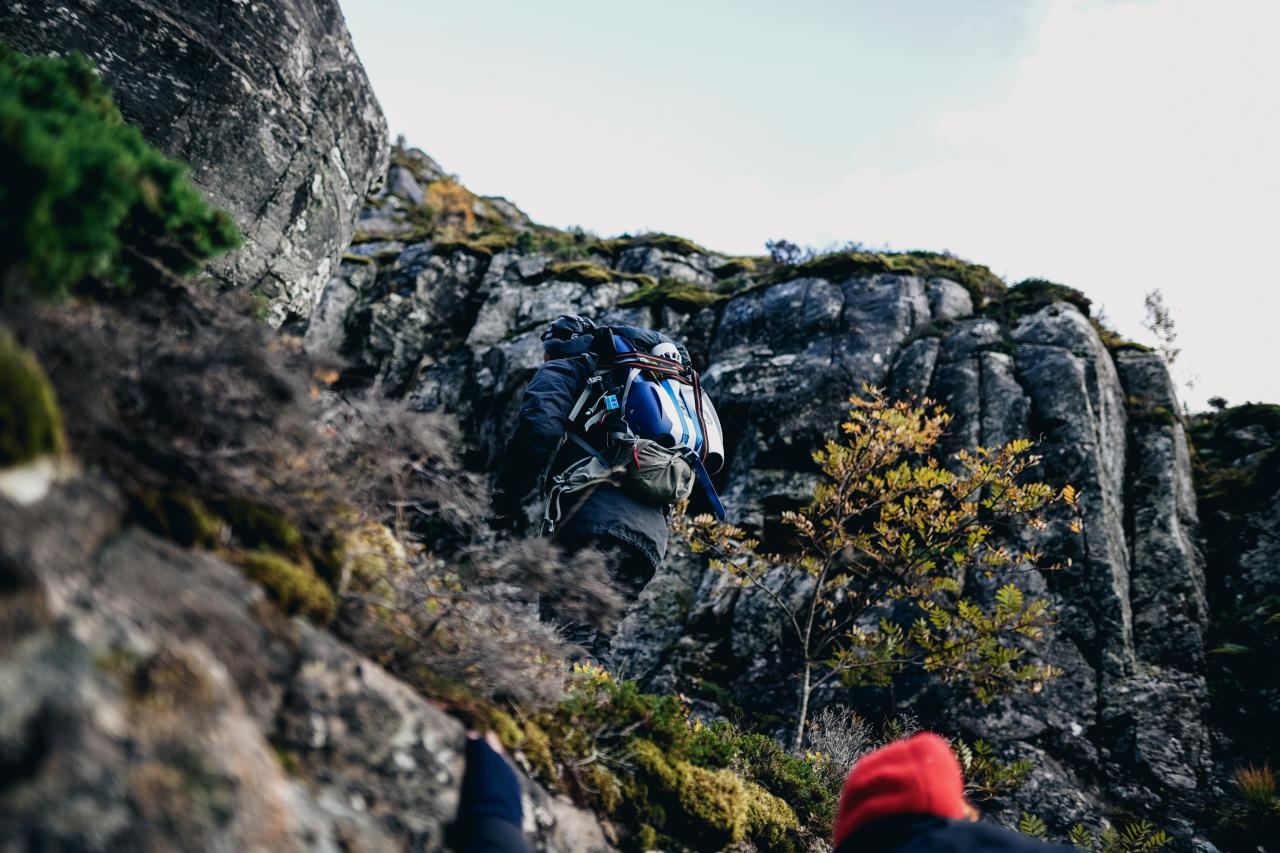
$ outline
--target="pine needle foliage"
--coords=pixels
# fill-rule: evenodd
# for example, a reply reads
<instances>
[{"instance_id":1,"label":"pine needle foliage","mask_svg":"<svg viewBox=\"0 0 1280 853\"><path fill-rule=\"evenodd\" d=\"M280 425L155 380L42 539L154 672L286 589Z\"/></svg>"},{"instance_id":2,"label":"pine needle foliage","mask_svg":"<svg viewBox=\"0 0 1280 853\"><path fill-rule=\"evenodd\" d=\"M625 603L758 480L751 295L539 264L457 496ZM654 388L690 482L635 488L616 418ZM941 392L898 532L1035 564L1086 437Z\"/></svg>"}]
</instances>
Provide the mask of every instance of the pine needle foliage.
<instances>
[{"instance_id":1,"label":"pine needle foliage","mask_svg":"<svg viewBox=\"0 0 1280 853\"><path fill-rule=\"evenodd\" d=\"M164 275L187 275L201 268L205 260L240 243L239 231L227 213L213 209L186 177L187 168L147 145L138 129L125 123L107 88L85 58L77 54L64 59L27 56L0 43L0 161L6 165L0 184L0 231L9 237L0 246L0 297L5 301L24 294L48 300L63 299L91 279L125 291Z\"/></svg>"},{"instance_id":2,"label":"pine needle foliage","mask_svg":"<svg viewBox=\"0 0 1280 853\"><path fill-rule=\"evenodd\" d=\"M892 401L870 387L850 401L852 407L839 435L812 455L824 476L807 508L783 514L798 543L793 553L767 554L740 529L705 516L677 522L677 532L688 538L694 550L711 555L711 566L768 598L785 616L784 623L800 651L794 749L801 748L811 692L836 677L846 686L887 686L907 668L923 670L946 682L968 685L982 702L1015 688L1036 692L1060 671L1049 666L1023 662L1025 641L1039 640L1054 617L1046 601L1028 598L1013 582L1003 584L990 604L963 597L961 577L971 572L1002 581L1016 571L1058 568L1033 548L1018 554L994 540L993 520L1043 527L1039 512L1055 501L1075 506L1076 491L1026 480L1038 462L1029 440L1017 440L999 448L956 451L943 463L935 454L952 417L929 400ZM915 619L889 618L889 607L915 610ZM797 580L804 592L797 597L778 592Z\"/></svg>"}]
</instances>

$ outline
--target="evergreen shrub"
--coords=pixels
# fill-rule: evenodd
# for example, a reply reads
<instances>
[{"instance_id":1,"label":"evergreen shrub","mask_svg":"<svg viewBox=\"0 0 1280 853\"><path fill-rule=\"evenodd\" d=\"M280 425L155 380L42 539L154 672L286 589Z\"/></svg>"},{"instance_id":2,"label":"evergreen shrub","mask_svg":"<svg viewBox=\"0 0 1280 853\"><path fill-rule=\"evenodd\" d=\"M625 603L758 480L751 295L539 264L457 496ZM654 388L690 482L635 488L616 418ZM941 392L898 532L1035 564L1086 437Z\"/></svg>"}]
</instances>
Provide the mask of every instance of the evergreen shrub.
<instances>
[{"instance_id":1,"label":"evergreen shrub","mask_svg":"<svg viewBox=\"0 0 1280 853\"><path fill-rule=\"evenodd\" d=\"M237 227L226 212L213 209L186 177L187 168L147 145L138 129L126 124L105 85L85 57L52 58L27 56L0 43L0 161L6 165L0 184L0 231L8 236L0 245L0 299L30 295L49 300L64 298L93 278L126 292L167 272L183 276L199 270L207 259L240 243Z\"/></svg>"}]
</instances>

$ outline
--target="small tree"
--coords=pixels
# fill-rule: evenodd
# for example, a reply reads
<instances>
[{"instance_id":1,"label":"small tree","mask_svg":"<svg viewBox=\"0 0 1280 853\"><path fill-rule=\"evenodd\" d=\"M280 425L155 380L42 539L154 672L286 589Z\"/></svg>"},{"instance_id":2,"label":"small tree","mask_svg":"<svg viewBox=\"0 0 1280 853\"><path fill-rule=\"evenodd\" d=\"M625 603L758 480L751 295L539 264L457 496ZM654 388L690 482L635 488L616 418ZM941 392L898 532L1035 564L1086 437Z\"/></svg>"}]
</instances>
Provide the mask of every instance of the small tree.
<instances>
[{"instance_id":1,"label":"small tree","mask_svg":"<svg viewBox=\"0 0 1280 853\"><path fill-rule=\"evenodd\" d=\"M945 466L933 455L951 417L929 401L890 402L878 390L868 389L863 397L855 397L840 440L831 439L813 455L824 477L807 509L783 514L798 539L796 551L767 555L739 529L704 516L678 523L694 549L712 554L712 567L761 592L782 612L801 655L796 703L795 748L801 747L812 691L837 676L846 686L890 684L894 676L912 666L948 681L968 683L983 702L1017 686L1034 691L1059 672L1049 666L1019 663L1025 651L1011 643L1016 636L1037 640L1054 616L1044 600L1028 600L1012 582L1000 587L990 607L961 596L963 572L975 569L991 577L1018 569L1051 568L1034 548L1017 554L994 542L990 520L1006 518L1042 528L1037 512L1054 501L1077 502L1070 485L1057 492L1042 482L1023 483L1025 473L1038 463L1030 441L1020 439L1000 448L956 452ZM894 601L913 605L920 615L906 625L887 617L885 607ZM798 605L783 591L797 578L805 579Z\"/></svg>"},{"instance_id":2,"label":"small tree","mask_svg":"<svg viewBox=\"0 0 1280 853\"><path fill-rule=\"evenodd\" d=\"M1168 366L1172 365L1182 350L1174 345L1177 334L1171 311L1165 304L1161 290L1157 288L1145 294L1144 303L1146 315L1142 325L1155 336L1157 343L1157 350Z\"/></svg>"},{"instance_id":3,"label":"small tree","mask_svg":"<svg viewBox=\"0 0 1280 853\"><path fill-rule=\"evenodd\" d=\"M792 265L805 260L805 252L800 246L784 239L766 241L766 249L774 262L779 264Z\"/></svg>"}]
</instances>

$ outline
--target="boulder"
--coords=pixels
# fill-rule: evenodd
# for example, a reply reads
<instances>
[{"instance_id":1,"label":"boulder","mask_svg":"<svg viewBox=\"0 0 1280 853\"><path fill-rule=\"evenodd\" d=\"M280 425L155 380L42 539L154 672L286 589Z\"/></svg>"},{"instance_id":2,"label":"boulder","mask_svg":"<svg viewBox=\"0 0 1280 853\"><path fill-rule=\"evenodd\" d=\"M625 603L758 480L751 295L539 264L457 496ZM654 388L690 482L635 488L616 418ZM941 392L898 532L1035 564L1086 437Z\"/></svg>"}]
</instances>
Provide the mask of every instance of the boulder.
<instances>
[{"instance_id":1,"label":"boulder","mask_svg":"<svg viewBox=\"0 0 1280 853\"><path fill-rule=\"evenodd\" d=\"M0 688L6 698L0 705L0 849L134 849L409 850L442 849L446 826L455 817L464 763L465 728L373 662L302 620L290 621L236 568L211 554L188 551L125 523L126 501L113 485L93 477L76 477L54 487L44 500L23 508L0 498ZM540 851L610 850L595 818L520 775L528 836Z\"/></svg>"}]
</instances>

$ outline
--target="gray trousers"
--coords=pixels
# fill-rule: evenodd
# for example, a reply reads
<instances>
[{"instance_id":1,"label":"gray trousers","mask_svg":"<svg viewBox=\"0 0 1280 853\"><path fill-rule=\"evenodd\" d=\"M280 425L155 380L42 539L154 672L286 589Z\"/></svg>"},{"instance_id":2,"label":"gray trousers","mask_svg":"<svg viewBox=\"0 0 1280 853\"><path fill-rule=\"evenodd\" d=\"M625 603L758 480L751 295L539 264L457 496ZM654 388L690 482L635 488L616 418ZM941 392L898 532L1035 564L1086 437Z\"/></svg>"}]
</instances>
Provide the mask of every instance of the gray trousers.
<instances>
[{"instance_id":1,"label":"gray trousers","mask_svg":"<svg viewBox=\"0 0 1280 853\"><path fill-rule=\"evenodd\" d=\"M622 600L622 611L614 615L607 626L602 628L589 623L560 618L556 611L556 602L545 597L539 601L540 619L544 622L558 623L565 639L583 651L582 655L570 655L573 660L586 659L611 670L610 650L611 640L627 608L634 603L655 572L655 568L641 552L630 544L606 535L560 535L554 540L563 549L573 552L591 548L601 552L606 559L606 568L611 584Z\"/></svg>"}]
</instances>

